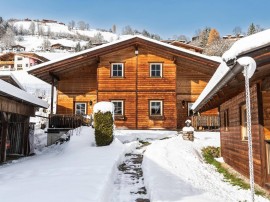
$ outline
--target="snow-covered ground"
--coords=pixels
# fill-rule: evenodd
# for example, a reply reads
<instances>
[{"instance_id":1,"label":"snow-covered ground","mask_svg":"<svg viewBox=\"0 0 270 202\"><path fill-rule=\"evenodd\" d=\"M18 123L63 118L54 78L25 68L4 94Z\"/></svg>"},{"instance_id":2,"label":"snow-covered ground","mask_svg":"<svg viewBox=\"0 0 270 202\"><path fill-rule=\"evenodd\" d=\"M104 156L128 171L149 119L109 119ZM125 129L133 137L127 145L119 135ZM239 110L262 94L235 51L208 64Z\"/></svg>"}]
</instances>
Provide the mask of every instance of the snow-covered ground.
<instances>
[{"instance_id":1,"label":"snow-covered ground","mask_svg":"<svg viewBox=\"0 0 270 202\"><path fill-rule=\"evenodd\" d=\"M194 142L184 141L181 136L177 136L176 131L166 131L150 130L146 131L118 130L115 131L115 139L110 146L102 147L96 147L94 141L94 130L89 127L84 127L74 130L70 141L61 145L55 145L46 148L39 152L34 156L21 159L0 167L0 201L7 202L22 201L57 202L61 201L70 202L98 201L105 202L115 201L120 202L129 202L131 198L128 194L128 190L132 187L127 184L117 184L117 167L122 164L126 153L139 154L143 154L142 152L137 152L138 140L150 141L151 145L147 146L144 155L143 162L143 171L144 185L142 181L138 185L146 186L147 194L151 201L169 202L184 201L242 201L249 200L249 192L245 190L241 190L223 181L223 177L215 171L214 167L203 162L200 151L202 147L210 145L219 146L219 133L204 132L196 133ZM256 201L269 201L261 197L256 197ZM125 179L118 183L128 183L129 181ZM124 194L120 197L114 194ZM113 191L116 186L117 191Z\"/></svg>"},{"instance_id":2,"label":"snow-covered ground","mask_svg":"<svg viewBox=\"0 0 270 202\"><path fill-rule=\"evenodd\" d=\"M233 186L226 182L224 182L223 176L217 172L214 167L208 164L204 163L201 153L201 148L208 145L215 146L219 146L219 133L207 132L195 132L195 142L185 141L180 137L175 137L165 140L159 140L152 143L147 149L144 155L143 166L142 164L146 188L150 197L150 201L163 201L161 202L170 201L187 201L191 202L198 201L206 201L204 202L217 201L224 202L245 201L250 199L250 192ZM256 196L256 201L268 201L268 200L259 196Z\"/></svg>"}]
</instances>

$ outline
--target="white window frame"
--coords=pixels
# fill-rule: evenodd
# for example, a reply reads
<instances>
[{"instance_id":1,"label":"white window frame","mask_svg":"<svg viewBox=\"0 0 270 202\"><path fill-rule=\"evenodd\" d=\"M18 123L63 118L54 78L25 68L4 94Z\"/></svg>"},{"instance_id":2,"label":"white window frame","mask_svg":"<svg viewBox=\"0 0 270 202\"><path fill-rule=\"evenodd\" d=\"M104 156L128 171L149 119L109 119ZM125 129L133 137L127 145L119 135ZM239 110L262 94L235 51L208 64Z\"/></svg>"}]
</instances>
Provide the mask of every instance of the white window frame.
<instances>
[{"instance_id":1,"label":"white window frame","mask_svg":"<svg viewBox=\"0 0 270 202\"><path fill-rule=\"evenodd\" d=\"M75 102L75 106L74 104L75 109L74 112L75 110L75 115L81 115L83 114L77 114L77 104L84 104L85 106L84 114L83 115L86 115L87 111L87 103L85 102Z\"/></svg>"},{"instance_id":2,"label":"white window frame","mask_svg":"<svg viewBox=\"0 0 270 202\"><path fill-rule=\"evenodd\" d=\"M150 100L149 105L149 112L150 116L163 116L163 100ZM160 104L160 114L156 115L158 114L152 114L152 103L154 102L159 102Z\"/></svg>"},{"instance_id":3,"label":"white window frame","mask_svg":"<svg viewBox=\"0 0 270 202\"><path fill-rule=\"evenodd\" d=\"M124 114L124 101L122 100L111 100L111 101L114 105L114 102L120 102L121 104L121 114L116 114L115 112L115 108L114 111L114 115L117 116L123 116Z\"/></svg>"},{"instance_id":4,"label":"white window frame","mask_svg":"<svg viewBox=\"0 0 270 202\"><path fill-rule=\"evenodd\" d=\"M192 114L190 112L191 108L194 103L195 102L188 102L188 116L192 116Z\"/></svg>"},{"instance_id":5,"label":"white window frame","mask_svg":"<svg viewBox=\"0 0 270 202\"><path fill-rule=\"evenodd\" d=\"M155 78L162 78L163 76L163 64L161 63L150 63L150 77ZM152 65L160 65L160 76L153 76L152 73Z\"/></svg>"},{"instance_id":6,"label":"white window frame","mask_svg":"<svg viewBox=\"0 0 270 202\"><path fill-rule=\"evenodd\" d=\"M120 78L124 77L124 63L111 63L111 77L116 78ZM121 65L122 67L122 75L120 76L113 76L113 66L116 65Z\"/></svg>"}]
</instances>

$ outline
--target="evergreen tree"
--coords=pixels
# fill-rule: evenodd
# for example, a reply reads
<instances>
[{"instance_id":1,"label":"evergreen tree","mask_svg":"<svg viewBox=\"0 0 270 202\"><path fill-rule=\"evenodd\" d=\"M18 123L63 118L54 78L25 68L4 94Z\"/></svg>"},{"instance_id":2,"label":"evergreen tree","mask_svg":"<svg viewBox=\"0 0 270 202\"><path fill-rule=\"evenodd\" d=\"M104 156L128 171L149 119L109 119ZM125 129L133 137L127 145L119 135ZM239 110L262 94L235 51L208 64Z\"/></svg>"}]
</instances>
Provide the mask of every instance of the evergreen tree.
<instances>
[{"instance_id":1,"label":"evergreen tree","mask_svg":"<svg viewBox=\"0 0 270 202\"><path fill-rule=\"evenodd\" d=\"M251 23L251 24L248 29L247 34L248 36L256 33L256 28L254 24L255 23Z\"/></svg>"},{"instance_id":2,"label":"evergreen tree","mask_svg":"<svg viewBox=\"0 0 270 202\"><path fill-rule=\"evenodd\" d=\"M211 31L209 33L208 41L208 45L210 45L215 41L219 40L220 38L219 32L215 29L211 29Z\"/></svg>"}]
</instances>

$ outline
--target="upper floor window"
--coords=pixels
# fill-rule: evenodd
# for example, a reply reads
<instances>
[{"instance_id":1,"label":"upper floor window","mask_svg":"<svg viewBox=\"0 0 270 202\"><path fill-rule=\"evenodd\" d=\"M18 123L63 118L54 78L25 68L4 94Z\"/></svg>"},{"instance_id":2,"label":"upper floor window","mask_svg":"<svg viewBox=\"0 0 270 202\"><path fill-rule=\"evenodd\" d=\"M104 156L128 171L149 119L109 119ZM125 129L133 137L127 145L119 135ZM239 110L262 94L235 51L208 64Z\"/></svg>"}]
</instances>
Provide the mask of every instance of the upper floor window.
<instances>
[{"instance_id":1,"label":"upper floor window","mask_svg":"<svg viewBox=\"0 0 270 202\"><path fill-rule=\"evenodd\" d=\"M162 77L162 63L150 63L150 77Z\"/></svg>"},{"instance_id":2,"label":"upper floor window","mask_svg":"<svg viewBox=\"0 0 270 202\"><path fill-rule=\"evenodd\" d=\"M111 66L111 77L124 77L124 67L123 63L112 63Z\"/></svg>"},{"instance_id":3,"label":"upper floor window","mask_svg":"<svg viewBox=\"0 0 270 202\"><path fill-rule=\"evenodd\" d=\"M17 59L18 61L24 59L22 57L18 57Z\"/></svg>"},{"instance_id":4,"label":"upper floor window","mask_svg":"<svg viewBox=\"0 0 270 202\"><path fill-rule=\"evenodd\" d=\"M86 103L82 103L76 102L75 105L75 114L78 115L85 115L86 113L86 107L87 107Z\"/></svg>"},{"instance_id":5,"label":"upper floor window","mask_svg":"<svg viewBox=\"0 0 270 202\"><path fill-rule=\"evenodd\" d=\"M124 115L123 111L124 113L124 108L123 104L124 105L122 100L114 100L110 101L114 104L114 115L118 116L122 116Z\"/></svg>"},{"instance_id":6,"label":"upper floor window","mask_svg":"<svg viewBox=\"0 0 270 202\"><path fill-rule=\"evenodd\" d=\"M163 114L163 110L162 112L163 108L163 101L159 100L151 100L150 103L150 116L162 116Z\"/></svg>"},{"instance_id":7,"label":"upper floor window","mask_svg":"<svg viewBox=\"0 0 270 202\"><path fill-rule=\"evenodd\" d=\"M241 130L241 134L242 140L248 140L247 131L247 123L246 108L246 104L244 104L240 106L240 114Z\"/></svg>"}]
</instances>

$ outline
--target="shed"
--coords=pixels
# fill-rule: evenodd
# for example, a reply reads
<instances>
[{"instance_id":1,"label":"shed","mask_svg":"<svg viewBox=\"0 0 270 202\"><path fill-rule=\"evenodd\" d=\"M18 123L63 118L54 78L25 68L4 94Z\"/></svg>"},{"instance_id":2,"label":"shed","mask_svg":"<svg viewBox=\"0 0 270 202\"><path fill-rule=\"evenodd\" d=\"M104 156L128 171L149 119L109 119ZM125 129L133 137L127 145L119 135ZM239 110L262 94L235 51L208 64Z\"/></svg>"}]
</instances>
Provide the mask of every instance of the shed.
<instances>
[{"instance_id":1,"label":"shed","mask_svg":"<svg viewBox=\"0 0 270 202\"><path fill-rule=\"evenodd\" d=\"M0 135L0 162L5 162L8 157L16 155L24 155L24 156L29 154L29 120L30 116L34 116L36 107L48 108L48 104L45 102L29 94L23 90L7 82L0 79Z\"/></svg>"}]
</instances>

